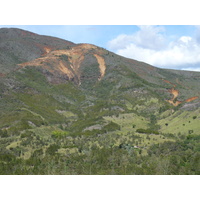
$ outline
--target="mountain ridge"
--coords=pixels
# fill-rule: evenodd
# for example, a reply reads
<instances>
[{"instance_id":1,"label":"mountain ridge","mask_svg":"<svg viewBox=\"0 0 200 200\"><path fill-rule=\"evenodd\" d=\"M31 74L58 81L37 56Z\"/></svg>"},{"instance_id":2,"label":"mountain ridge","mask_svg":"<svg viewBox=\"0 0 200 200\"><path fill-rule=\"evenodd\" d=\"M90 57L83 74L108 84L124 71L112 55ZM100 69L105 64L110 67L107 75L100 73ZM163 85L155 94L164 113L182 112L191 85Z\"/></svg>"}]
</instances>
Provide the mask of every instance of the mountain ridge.
<instances>
[{"instance_id":1,"label":"mountain ridge","mask_svg":"<svg viewBox=\"0 0 200 200\"><path fill-rule=\"evenodd\" d=\"M17 61L12 64L9 72L5 73L1 66L0 69L3 94L15 95L13 97L23 105L26 102L18 97L21 94L29 96L31 94L50 95L58 104L63 103L60 99L61 94L56 94L50 89L53 87L59 87L63 84L67 87L71 84L70 88L81 94L83 99L82 103L87 105L86 112L90 112L90 104L95 105L97 101L105 101L105 105L101 104L101 111L107 103L109 107L113 104L113 107L118 107L119 111L128 112L131 110L139 115L145 115L156 114L165 107L169 107L188 108L193 108L193 104L198 105L200 92L198 84L200 77L198 72L192 72L164 69L158 68L142 62L120 56L103 48L90 44L83 43L81 44L76 44L56 38L40 35L18 29L0 29L0 47L5 46L5 42L11 42L12 46L18 41L17 46L23 45L23 49L29 49L29 55L33 54L30 48L30 44L37 49L37 57L33 51L34 57L28 56L24 62L19 62L21 55L25 55L23 51L16 52L16 48L7 48L5 52L11 57L10 51L15 53ZM152 99L157 99L158 103L153 103L150 107L144 102ZM64 99L72 97L65 95ZM75 94L74 101L78 100ZM85 108L81 108L83 114ZM73 91L70 95L74 96ZM51 40L50 44L46 43ZM9 37L9 41L5 40ZM5 64L4 68L8 67ZM188 104L188 106L183 105Z\"/></svg>"},{"instance_id":2,"label":"mountain ridge","mask_svg":"<svg viewBox=\"0 0 200 200\"><path fill-rule=\"evenodd\" d=\"M6 73L10 71L12 71L13 67L16 67L16 63L17 64L35 59L39 57L43 54L46 53L47 49L45 48L51 48L53 49L62 48L74 45L74 43L64 40L53 37L47 36L41 36L37 34L26 31L20 29L12 28L2 28L0 31L0 68L2 72Z\"/></svg>"},{"instance_id":3,"label":"mountain ridge","mask_svg":"<svg viewBox=\"0 0 200 200\"><path fill-rule=\"evenodd\" d=\"M156 87L162 86L162 90L175 96L167 100L166 101L174 106L177 106L185 102L190 102L199 98L199 93L188 96L185 92L185 97L178 100L180 92L178 89L174 89L176 86L186 90L190 88L189 86L184 84L184 79L192 77L194 80L200 77L198 72L192 72L173 70L163 69L154 67L145 63L123 57L91 44L75 44L71 42L62 40L52 37L44 36L18 29L4 29L0 29L0 48L4 44L6 40L5 38L11 38L15 40L19 40L20 44L22 42L24 48L26 49L26 44L28 47L30 43L37 48L37 52L40 52L34 58L30 57L26 58L25 62L19 62L20 58L18 58L23 52L16 58L18 62L12 63L12 70L9 72L21 70L25 68L32 66L36 67L45 75L46 79L52 83L63 83L68 80L73 80L71 81L81 86L81 82L90 79L95 84L105 76L106 77L110 67L110 72L117 70L123 77L123 65L126 65L126 70L134 74L148 83L156 85ZM90 75L86 74L88 62L90 66L94 66L98 68L94 74L90 68ZM8 72L4 73L6 64L3 69L0 65L1 72L0 76L5 77ZM18 39L22 37L24 41L27 40L25 44L21 39ZM52 44L46 44L50 40ZM11 52L16 50L11 48ZM170 84L174 87L169 88ZM8 47L6 51L10 52ZM28 53L32 54L32 50ZM0 56L0 60L2 60L2 56ZM169 78L165 76L169 76Z\"/></svg>"}]
</instances>

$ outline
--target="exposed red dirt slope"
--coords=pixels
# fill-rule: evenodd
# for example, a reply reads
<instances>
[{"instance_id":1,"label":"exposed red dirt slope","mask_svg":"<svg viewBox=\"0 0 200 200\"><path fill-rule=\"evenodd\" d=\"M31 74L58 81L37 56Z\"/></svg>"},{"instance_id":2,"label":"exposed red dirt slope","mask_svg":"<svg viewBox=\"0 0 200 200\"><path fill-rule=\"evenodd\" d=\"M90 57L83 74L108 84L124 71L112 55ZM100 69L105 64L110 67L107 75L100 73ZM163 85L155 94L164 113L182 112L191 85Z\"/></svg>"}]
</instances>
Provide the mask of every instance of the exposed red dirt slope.
<instances>
[{"instance_id":1,"label":"exposed red dirt slope","mask_svg":"<svg viewBox=\"0 0 200 200\"><path fill-rule=\"evenodd\" d=\"M176 85L167 80L163 80L163 81L172 85L175 87L176 87Z\"/></svg>"},{"instance_id":2,"label":"exposed red dirt slope","mask_svg":"<svg viewBox=\"0 0 200 200\"><path fill-rule=\"evenodd\" d=\"M190 102L199 98L198 96L194 96L196 97L192 97L184 101L186 102Z\"/></svg>"},{"instance_id":3,"label":"exposed red dirt slope","mask_svg":"<svg viewBox=\"0 0 200 200\"><path fill-rule=\"evenodd\" d=\"M69 80L74 80L79 84L81 84L80 80L81 74L81 69L80 71L81 65L85 58L85 56L89 54L95 57L99 67L100 76L98 80L100 80L104 77L106 69L106 65L104 59L102 55L104 54L103 50L93 45L89 44L79 44L69 49L57 50L53 50L49 47L44 47L44 52L41 57L33 60L29 62L22 63L18 65L20 69L21 68L28 66L39 66L52 74L60 76L64 76L63 75L67 76ZM47 79L53 83L55 83L55 82L51 76L51 78Z\"/></svg>"},{"instance_id":4,"label":"exposed red dirt slope","mask_svg":"<svg viewBox=\"0 0 200 200\"><path fill-rule=\"evenodd\" d=\"M189 98L186 100L182 101L178 101L177 98L179 94L179 91L173 88L177 87L176 86L176 85L167 80L162 80L165 82L175 86L167 91L173 95L172 99L168 100L166 100L166 101L175 106L177 106L182 103L186 102L190 102L199 98L198 96L193 97Z\"/></svg>"}]
</instances>

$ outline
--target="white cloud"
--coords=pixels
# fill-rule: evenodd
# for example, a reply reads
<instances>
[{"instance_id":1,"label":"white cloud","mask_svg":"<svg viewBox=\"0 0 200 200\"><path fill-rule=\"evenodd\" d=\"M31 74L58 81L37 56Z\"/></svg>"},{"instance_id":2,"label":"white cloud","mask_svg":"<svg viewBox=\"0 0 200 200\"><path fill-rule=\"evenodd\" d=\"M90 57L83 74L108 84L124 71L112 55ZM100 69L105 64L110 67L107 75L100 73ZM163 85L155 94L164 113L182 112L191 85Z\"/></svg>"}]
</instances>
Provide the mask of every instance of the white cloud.
<instances>
[{"instance_id":1,"label":"white cloud","mask_svg":"<svg viewBox=\"0 0 200 200\"><path fill-rule=\"evenodd\" d=\"M184 69L194 70L195 71L199 71L200 63L200 44L197 40L197 37L193 38L188 36L183 36L174 41L167 43L167 38L163 32L164 31L162 27L152 26L140 26L140 30L134 34L130 35L121 35L114 39L109 42L108 45L110 49L123 56L131 58L151 64L158 67L178 69L183 69L183 66L188 66ZM190 67L190 65L195 66L197 67ZM200 31L199 34L200 37Z\"/></svg>"},{"instance_id":2,"label":"white cloud","mask_svg":"<svg viewBox=\"0 0 200 200\"><path fill-rule=\"evenodd\" d=\"M117 37L109 42L108 45L109 48L115 50L115 49L124 48L128 45L133 43L140 47L144 48L155 49L160 49L164 47L165 43L165 39L162 33L164 30L164 28L159 26L151 26L147 25L149 26L137 26L141 29L139 31L133 34L129 35L122 34Z\"/></svg>"},{"instance_id":3,"label":"white cloud","mask_svg":"<svg viewBox=\"0 0 200 200\"><path fill-rule=\"evenodd\" d=\"M190 67L188 68L183 68L180 70L193 71L200 72L200 67L194 68Z\"/></svg>"}]
</instances>

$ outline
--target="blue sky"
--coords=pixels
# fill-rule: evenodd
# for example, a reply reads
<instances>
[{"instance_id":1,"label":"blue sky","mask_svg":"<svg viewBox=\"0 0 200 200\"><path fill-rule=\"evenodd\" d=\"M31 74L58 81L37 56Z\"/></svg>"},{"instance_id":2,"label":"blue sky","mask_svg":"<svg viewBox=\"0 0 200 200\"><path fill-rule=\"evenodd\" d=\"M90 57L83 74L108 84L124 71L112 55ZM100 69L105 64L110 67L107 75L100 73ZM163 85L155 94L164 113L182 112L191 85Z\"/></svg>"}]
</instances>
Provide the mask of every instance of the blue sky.
<instances>
[{"instance_id":1,"label":"blue sky","mask_svg":"<svg viewBox=\"0 0 200 200\"><path fill-rule=\"evenodd\" d=\"M54 36L68 40L77 43L90 43L105 48L118 54L127 57L148 63L158 67L164 68L188 70L196 71L200 71L200 26L186 25L165 25L153 26L149 25L145 26L127 25L26 25L13 25L6 26L0 26L1 27L15 27L31 31L38 34Z\"/></svg>"},{"instance_id":2,"label":"blue sky","mask_svg":"<svg viewBox=\"0 0 200 200\"><path fill-rule=\"evenodd\" d=\"M40 34L53 36L65 39L71 41L75 43L90 43L106 48L107 42L112 39L123 33L130 34L140 29L136 26L116 25L13 25L5 26L7 25L3 26L0 26L1 27L14 27L19 28L30 31Z\"/></svg>"}]
</instances>

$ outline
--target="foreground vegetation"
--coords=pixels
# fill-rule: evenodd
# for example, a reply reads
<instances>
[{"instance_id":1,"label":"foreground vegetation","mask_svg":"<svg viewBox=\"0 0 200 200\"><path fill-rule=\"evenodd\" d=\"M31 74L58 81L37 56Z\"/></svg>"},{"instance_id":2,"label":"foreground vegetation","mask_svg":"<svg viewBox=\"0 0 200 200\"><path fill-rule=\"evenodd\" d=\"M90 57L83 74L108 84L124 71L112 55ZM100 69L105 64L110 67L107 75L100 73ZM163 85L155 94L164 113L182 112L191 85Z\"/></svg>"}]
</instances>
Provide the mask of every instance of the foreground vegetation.
<instances>
[{"instance_id":1,"label":"foreground vegetation","mask_svg":"<svg viewBox=\"0 0 200 200\"><path fill-rule=\"evenodd\" d=\"M102 134L86 135L71 137L68 132L62 131L64 132L53 131L50 137L40 136L30 131L17 136L9 137L5 132L1 132L1 137L0 144L1 148L0 159L0 174L67 174L71 175L86 174L105 174L109 175L116 174L124 175L129 174L141 175L146 174L162 174L166 175L175 174L187 174L194 175L200 174L200 143L199 145L200 136L193 134L176 136L168 134L160 137L164 137L166 140L162 143L156 143L155 140L154 135L146 135L145 139L139 134L134 132L130 132L122 136L114 132ZM149 144L144 141L150 141Z\"/></svg>"}]
</instances>

